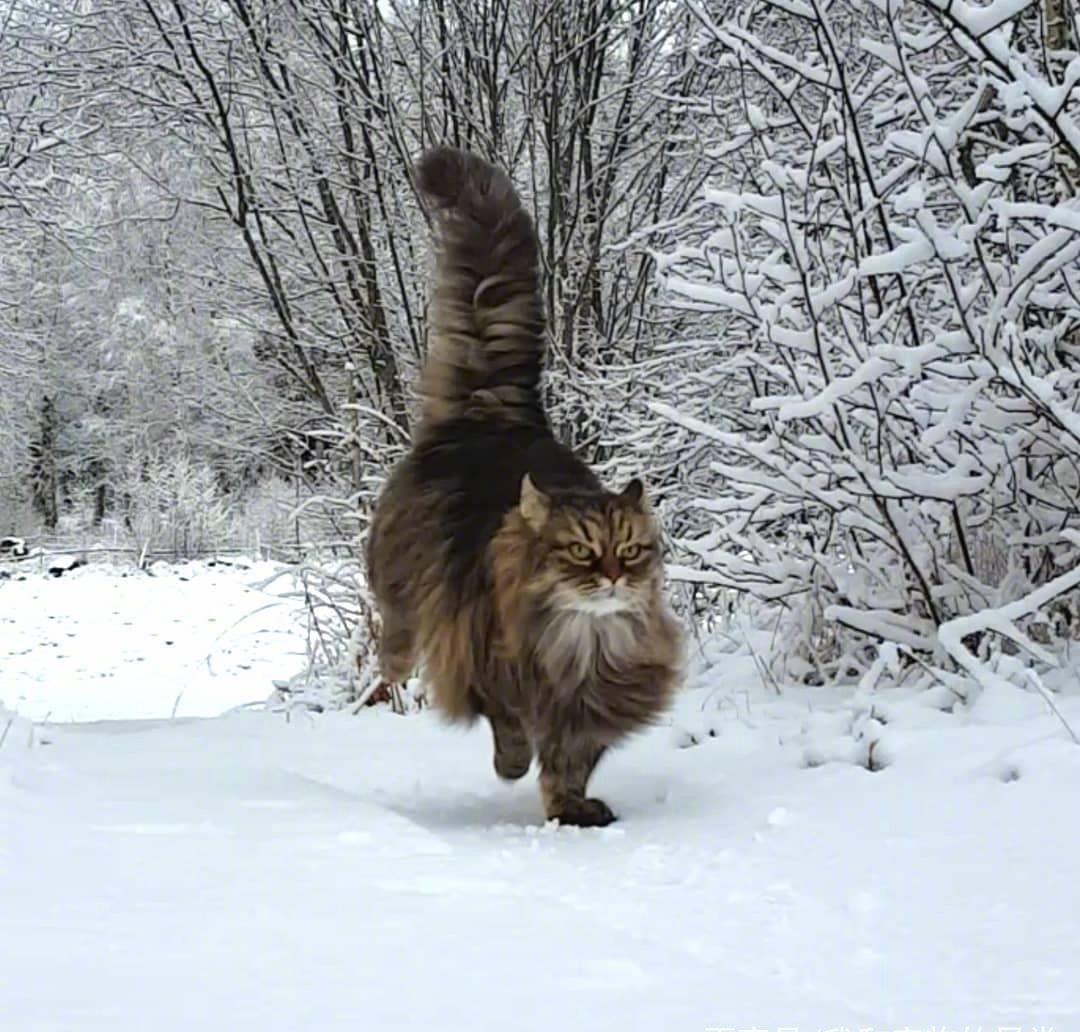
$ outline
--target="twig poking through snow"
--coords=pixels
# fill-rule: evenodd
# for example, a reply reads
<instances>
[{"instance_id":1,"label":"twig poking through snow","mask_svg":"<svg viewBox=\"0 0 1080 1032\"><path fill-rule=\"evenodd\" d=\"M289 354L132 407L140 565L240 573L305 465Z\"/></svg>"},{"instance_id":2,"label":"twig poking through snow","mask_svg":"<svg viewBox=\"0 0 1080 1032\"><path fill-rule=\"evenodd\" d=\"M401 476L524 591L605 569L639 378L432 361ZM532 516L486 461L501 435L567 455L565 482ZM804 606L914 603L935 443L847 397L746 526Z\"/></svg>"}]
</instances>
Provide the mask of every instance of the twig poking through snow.
<instances>
[{"instance_id":1,"label":"twig poking through snow","mask_svg":"<svg viewBox=\"0 0 1080 1032\"><path fill-rule=\"evenodd\" d=\"M1028 667L1026 673L1050 709L1060 722L1075 744L1080 745L1080 739L1059 709L1053 699L1051 694L1036 671Z\"/></svg>"}]
</instances>

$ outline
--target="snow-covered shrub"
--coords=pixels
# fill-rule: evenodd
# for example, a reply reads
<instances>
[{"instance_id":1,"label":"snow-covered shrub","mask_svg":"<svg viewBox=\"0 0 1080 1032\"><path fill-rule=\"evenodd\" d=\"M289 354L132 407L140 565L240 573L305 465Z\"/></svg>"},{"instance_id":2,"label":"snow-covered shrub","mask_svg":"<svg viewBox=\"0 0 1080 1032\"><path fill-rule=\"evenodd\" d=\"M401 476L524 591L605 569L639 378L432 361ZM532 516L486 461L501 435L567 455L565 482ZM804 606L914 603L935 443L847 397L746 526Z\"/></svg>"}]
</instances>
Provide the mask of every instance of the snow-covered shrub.
<instances>
[{"instance_id":1,"label":"snow-covered shrub","mask_svg":"<svg viewBox=\"0 0 1080 1032\"><path fill-rule=\"evenodd\" d=\"M358 558L336 560L325 557L311 557L291 572L295 580L295 598L301 603L307 641L305 666L288 680L277 683L269 704L287 710L297 706L315 710L350 709L355 712L368 705L386 702L399 714L422 706L422 690L415 679L407 686L384 684L379 677L376 646L378 638L378 615L367 591Z\"/></svg>"},{"instance_id":2,"label":"snow-covered shrub","mask_svg":"<svg viewBox=\"0 0 1080 1032\"><path fill-rule=\"evenodd\" d=\"M294 514L297 506L297 487L278 476L271 475L248 489L238 509L235 521L241 538L246 546L257 552L269 549L285 549L289 545L295 545L300 535Z\"/></svg>"},{"instance_id":3,"label":"snow-covered shrub","mask_svg":"<svg viewBox=\"0 0 1080 1032\"><path fill-rule=\"evenodd\" d=\"M29 502L18 495L15 491L6 492L0 488L0 535L15 533L24 534L32 532L37 529L39 522Z\"/></svg>"},{"instance_id":4,"label":"snow-covered shrub","mask_svg":"<svg viewBox=\"0 0 1080 1032\"><path fill-rule=\"evenodd\" d=\"M174 558L198 556L217 547L226 539L230 523L230 510L212 470L196 465L183 452L173 455L138 458L130 463L125 473L122 490L127 504L127 518L140 553L167 549Z\"/></svg>"},{"instance_id":5,"label":"snow-covered shrub","mask_svg":"<svg viewBox=\"0 0 1080 1032\"><path fill-rule=\"evenodd\" d=\"M741 589L786 611L776 638L776 656L793 676L862 676L872 669L883 641L924 669L958 664L973 670L975 652L987 658L1004 635L1023 647L1031 644L1013 627L1080 584L1080 205L1075 196L1080 157L1080 56L1042 49L1038 6L999 2L983 8L937 0L822 5L815 0L758 0L722 22L696 6L701 30L692 55L710 92L688 103L718 125L718 139L707 151L714 173L677 245L662 256L661 277L674 302L701 310L719 327L699 387L667 392L655 409L705 450L713 483L696 504L709 526L680 540L705 580ZM688 346L698 367L703 348Z\"/></svg>"},{"instance_id":6,"label":"snow-covered shrub","mask_svg":"<svg viewBox=\"0 0 1080 1032\"><path fill-rule=\"evenodd\" d=\"M345 556L357 554L356 537L359 518L358 507L354 498L344 493L340 485L328 484L324 487L297 479L290 482L278 476L270 476L247 488L233 511L233 537L237 544L254 552L270 553L279 558L298 561L307 556L328 553Z\"/></svg>"}]
</instances>

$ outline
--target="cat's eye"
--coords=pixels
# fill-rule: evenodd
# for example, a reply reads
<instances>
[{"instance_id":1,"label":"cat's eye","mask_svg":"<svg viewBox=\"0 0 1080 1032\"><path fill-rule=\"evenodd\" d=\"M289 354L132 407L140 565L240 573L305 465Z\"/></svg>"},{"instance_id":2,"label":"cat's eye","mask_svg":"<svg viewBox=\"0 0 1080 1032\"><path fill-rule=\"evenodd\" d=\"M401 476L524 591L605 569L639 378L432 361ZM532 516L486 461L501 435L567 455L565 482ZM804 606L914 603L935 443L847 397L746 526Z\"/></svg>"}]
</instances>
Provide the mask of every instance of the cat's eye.
<instances>
[{"instance_id":1,"label":"cat's eye","mask_svg":"<svg viewBox=\"0 0 1080 1032\"><path fill-rule=\"evenodd\" d=\"M621 558L626 561L632 562L640 557L644 551L644 547L639 544L631 544L621 548Z\"/></svg>"},{"instance_id":2,"label":"cat's eye","mask_svg":"<svg viewBox=\"0 0 1080 1032\"><path fill-rule=\"evenodd\" d=\"M571 542L568 547L569 554L574 560L583 561L592 558L594 554L592 549L587 545L581 542Z\"/></svg>"}]
</instances>

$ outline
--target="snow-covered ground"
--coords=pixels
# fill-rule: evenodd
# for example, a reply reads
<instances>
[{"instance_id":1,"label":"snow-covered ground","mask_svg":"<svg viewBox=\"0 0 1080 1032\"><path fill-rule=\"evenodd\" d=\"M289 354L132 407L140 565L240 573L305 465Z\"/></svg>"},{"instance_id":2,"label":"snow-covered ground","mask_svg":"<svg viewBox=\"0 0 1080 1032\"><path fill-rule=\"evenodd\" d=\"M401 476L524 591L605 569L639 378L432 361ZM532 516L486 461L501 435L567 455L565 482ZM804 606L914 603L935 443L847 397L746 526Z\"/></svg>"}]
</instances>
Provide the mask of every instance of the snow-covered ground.
<instances>
[{"instance_id":1,"label":"snow-covered ground","mask_svg":"<svg viewBox=\"0 0 1080 1032\"><path fill-rule=\"evenodd\" d=\"M384 710L318 716L246 710L200 719L268 694L270 678L294 673L301 637L288 629L289 606L255 588L272 570L160 570L156 578L91 567L59 579L0 582L0 696L19 717L0 716L0 1022L3 1032L396 1029L507 1030L902 1029L1080 1029L1079 751L1040 699L1016 690L947 713L948 695L888 693L854 699L824 690L768 691L743 650L721 656L683 697L672 720L607 759L594 783L623 819L603 831L543 826L532 778L507 787L491 774L487 732L446 729L429 714L399 718ZM1080 727L1080 694L1063 683L1057 705Z\"/></svg>"},{"instance_id":2,"label":"snow-covered ground","mask_svg":"<svg viewBox=\"0 0 1080 1032\"><path fill-rule=\"evenodd\" d=\"M59 722L187 716L216 716L235 706L267 699L271 679L295 673L303 664L304 640L296 635L295 606L284 598L293 586L282 564L234 560L228 565L154 563L148 574L129 567L83 566L57 579L41 574L0 583L0 700L27 718ZM16 576L39 565L34 560L5 567Z\"/></svg>"}]
</instances>

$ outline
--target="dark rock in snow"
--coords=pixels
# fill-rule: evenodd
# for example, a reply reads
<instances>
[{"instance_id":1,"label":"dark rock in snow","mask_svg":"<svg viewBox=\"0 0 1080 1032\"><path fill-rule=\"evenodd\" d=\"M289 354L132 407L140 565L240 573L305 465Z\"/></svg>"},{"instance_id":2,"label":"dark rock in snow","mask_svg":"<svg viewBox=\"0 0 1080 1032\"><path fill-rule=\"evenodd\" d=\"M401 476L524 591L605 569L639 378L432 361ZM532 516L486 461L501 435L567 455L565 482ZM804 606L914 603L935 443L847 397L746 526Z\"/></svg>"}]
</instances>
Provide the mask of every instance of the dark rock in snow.
<instances>
[{"instance_id":1,"label":"dark rock in snow","mask_svg":"<svg viewBox=\"0 0 1080 1032\"><path fill-rule=\"evenodd\" d=\"M46 569L49 575L55 577L59 577L68 572L79 567L86 565L86 560L77 556L69 555L58 555L50 557L46 565Z\"/></svg>"},{"instance_id":2,"label":"dark rock in snow","mask_svg":"<svg viewBox=\"0 0 1080 1032\"><path fill-rule=\"evenodd\" d=\"M0 539L0 559L7 558L11 558L15 559L26 558L29 554L29 550L27 545L25 539L17 537L4 537Z\"/></svg>"}]
</instances>

